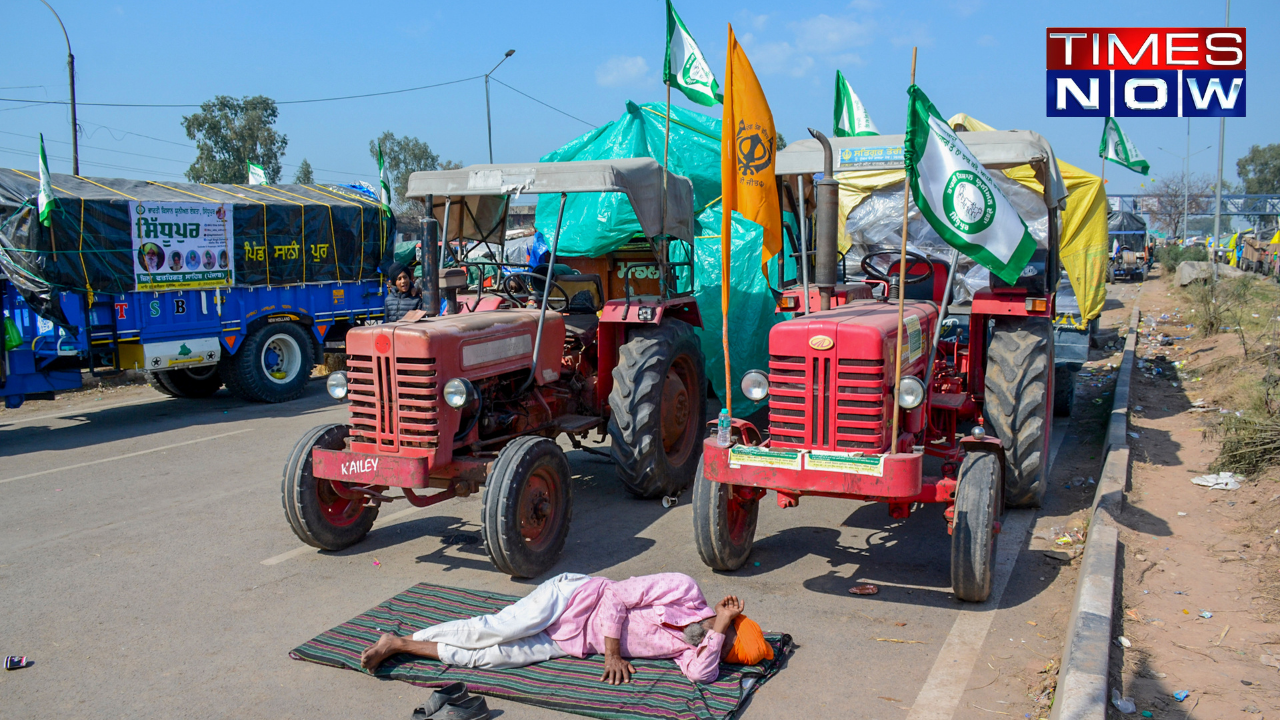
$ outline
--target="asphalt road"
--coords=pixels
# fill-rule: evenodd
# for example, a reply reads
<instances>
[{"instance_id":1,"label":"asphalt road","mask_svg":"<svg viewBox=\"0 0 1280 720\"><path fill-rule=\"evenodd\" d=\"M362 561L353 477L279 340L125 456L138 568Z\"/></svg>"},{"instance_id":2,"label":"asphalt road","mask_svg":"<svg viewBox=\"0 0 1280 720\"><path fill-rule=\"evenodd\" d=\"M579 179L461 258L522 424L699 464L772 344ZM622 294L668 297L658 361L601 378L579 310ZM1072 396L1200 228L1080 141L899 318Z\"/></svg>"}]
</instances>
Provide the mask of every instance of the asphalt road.
<instances>
[{"instance_id":1,"label":"asphalt road","mask_svg":"<svg viewBox=\"0 0 1280 720\"><path fill-rule=\"evenodd\" d=\"M392 504L365 542L339 554L303 549L286 524L280 504L281 467L298 436L315 425L343 421L347 412L314 381L304 399L279 405L244 404L223 393L204 401L166 399L146 387L58 402L43 416L38 409L0 415L0 654L29 655L35 666L0 675L0 717L260 718L403 718L425 693L412 686L288 659L289 649L421 581L524 595L533 586L496 573L478 544L445 543L445 537L479 531L480 497L453 500L419 511ZM883 506L809 497L785 512L768 500L762 509L757 545L748 567L732 575L714 575L697 559L687 494L674 509L625 496L607 459L570 451L576 494L571 536L557 571L603 574L616 579L666 570L694 575L710 600L734 592L767 630L789 632L799 645L787 668L755 694L744 718L814 717L942 718L987 716L986 707L1020 715L1040 657L1057 656L1074 572L1024 550L1032 539L1033 512L1006 515L1000 543L1002 599L975 607L949 597L949 543L940 506L927 507L903 522L891 520ZM510 718L569 717L509 702L490 702ZM853 597L846 590L861 581L881 585L875 597Z\"/></svg>"}]
</instances>

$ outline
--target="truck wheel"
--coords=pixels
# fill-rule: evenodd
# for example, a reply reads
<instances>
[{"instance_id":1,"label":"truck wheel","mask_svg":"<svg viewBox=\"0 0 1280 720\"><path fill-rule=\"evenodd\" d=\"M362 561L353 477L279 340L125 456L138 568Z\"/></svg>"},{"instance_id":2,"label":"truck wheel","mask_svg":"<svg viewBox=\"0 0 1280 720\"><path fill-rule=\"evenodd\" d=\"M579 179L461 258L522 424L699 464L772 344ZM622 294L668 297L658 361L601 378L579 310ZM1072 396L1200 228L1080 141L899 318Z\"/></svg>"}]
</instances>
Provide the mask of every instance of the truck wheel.
<instances>
[{"instance_id":1,"label":"truck wheel","mask_svg":"<svg viewBox=\"0 0 1280 720\"><path fill-rule=\"evenodd\" d=\"M1070 417L1073 407L1075 390L1075 373L1065 366L1055 367L1053 415L1057 417Z\"/></svg>"},{"instance_id":2,"label":"truck wheel","mask_svg":"<svg viewBox=\"0 0 1280 720\"><path fill-rule=\"evenodd\" d=\"M219 363L219 374L232 392L243 399L260 402L277 403L296 399L304 393L313 363L313 341L306 329L295 323L268 324L248 335L235 355L224 355Z\"/></svg>"},{"instance_id":3,"label":"truck wheel","mask_svg":"<svg viewBox=\"0 0 1280 720\"><path fill-rule=\"evenodd\" d=\"M951 542L951 574L953 591L957 598L970 602L984 602L989 596L991 591L996 545L995 523L1002 510L1000 499L1000 470L998 457L993 452L970 452L962 461L957 484Z\"/></svg>"},{"instance_id":4,"label":"truck wheel","mask_svg":"<svg viewBox=\"0 0 1280 720\"><path fill-rule=\"evenodd\" d=\"M165 383L175 391L175 397L194 398L206 398L212 396L223 384L216 365L187 369L177 369L157 372L160 382Z\"/></svg>"},{"instance_id":5,"label":"truck wheel","mask_svg":"<svg viewBox=\"0 0 1280 720\"><path fill-rule=\"evenodd\" d=\"M704 476L702 459L699 460L693 486L692 506L696 546L704 564L716 571L731 571L739 569L746 561L753 547L759 511L759 498L744 499L736 491L736 486L707 480Z\"/></svg>"},{"instance_id":6,"label":"truck wheel","mask_svg":"<svg viewBox=\"0 0 1280 720\"><path fill-rule=\"evenodd\" d=\"M1042 476L1048 429L1047 407L1049 399L1047 389L1052 337L1050 322L1044 318L1001 317L995 319L986 365L984 414L986 427L1002 440L1006 449L1005 491L1008 502L1014 507L1039 507L1047 484Z\"/></svg>"},{"instance_id":7,"label":"truck wheel","mask_svg":"<svg viewBox=\"0 0 1280 720\"><path fill-rule=\"evenodd\" d=\"M612 441L611 452L624 488L636 497L649 498L677 494L689 485L699 462L705 425L706 383L703 352L693 327L681 321L670 319L657 326L647 326L633 330L629 341L619 349L618 363L613 372L614 386L609 397L611 412L608 429Z\"/></svg>"},{"instance_id":8,"label":"truck wheel","mask_svg":"<svg viewBox=\"0 0 1280 720\"><path fill-rule=\"evenodd\" d=\"M496 568L512 577L535 577L549 570L557 561L565 544L571 519L572 489L567 458L554 440L536 436L524 436L516 439L503 448L487 478L482 501L483 535L487 552Z\"/></svg>"},{"instance_id":9,"label":"truck wheel","mask_svg":"<svg viewBox=\"0 0 1280 720\"><path fill-rule=\"evenodd\" d=\"M146 373L147 380L151 387L157 391L167 396L175 398L182 397L169 381L167 371L155 371Z\"/></svg>"},{"instance_id":10,"label":"truck wheel","mask_svg":"<svg viewBox=\"0 0 1280 720\"><path fill-rule=\"evenodd\" d=\"M344 425L329 424L316 427L307 432L294 447L284 468L282 484L282 502L288 522L298 538L308 545L330 551L342 550L358 542L366 536L378 515L378 507L364 504L362 499L353 500L341 497L330 480L315 477L312 473L312 449L317 447L333 450L343 450L350 429Z\"/></svg>"}]
</instances>

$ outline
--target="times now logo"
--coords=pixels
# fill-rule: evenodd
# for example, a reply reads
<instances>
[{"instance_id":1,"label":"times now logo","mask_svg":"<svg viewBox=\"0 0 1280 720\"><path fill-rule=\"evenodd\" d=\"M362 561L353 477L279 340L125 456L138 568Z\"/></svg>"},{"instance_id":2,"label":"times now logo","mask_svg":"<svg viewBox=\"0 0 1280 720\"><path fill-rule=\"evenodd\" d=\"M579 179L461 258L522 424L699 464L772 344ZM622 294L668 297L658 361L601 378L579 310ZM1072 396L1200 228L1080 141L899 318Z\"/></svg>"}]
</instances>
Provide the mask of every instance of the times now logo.
<instances>
[{"instance_id":1,"label":"times now logo","mask_svg":"<svg viewBox=\"0 0 1280 720\"><path fill-rule=\"evenodd\" d=\"M1057 117L1244 117L1246 105L1246 32L1244 28L1047 28L1047 116Z\"/></svg>"}]
</instances>

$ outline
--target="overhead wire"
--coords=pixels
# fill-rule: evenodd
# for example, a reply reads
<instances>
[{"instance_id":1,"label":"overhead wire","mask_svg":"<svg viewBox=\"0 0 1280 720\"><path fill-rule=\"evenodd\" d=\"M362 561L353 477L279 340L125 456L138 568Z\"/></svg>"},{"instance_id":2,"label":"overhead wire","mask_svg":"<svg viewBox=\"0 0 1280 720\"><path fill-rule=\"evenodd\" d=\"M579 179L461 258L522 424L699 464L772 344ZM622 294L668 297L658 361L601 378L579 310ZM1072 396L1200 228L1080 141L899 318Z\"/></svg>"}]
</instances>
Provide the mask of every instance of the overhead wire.
<instances>
[{"instance_id":1,"label":"overhead wire","mask_svg":"<svg viewBox=\"0 0 1280 720\"><path fill-rule=\"evenodd\" d=\"M556 112L571 118L592 128L596 128L598 126L551 105L511 86L494 77L491 76L491 80L519 94Z\"/></svg>"}]
</instances>

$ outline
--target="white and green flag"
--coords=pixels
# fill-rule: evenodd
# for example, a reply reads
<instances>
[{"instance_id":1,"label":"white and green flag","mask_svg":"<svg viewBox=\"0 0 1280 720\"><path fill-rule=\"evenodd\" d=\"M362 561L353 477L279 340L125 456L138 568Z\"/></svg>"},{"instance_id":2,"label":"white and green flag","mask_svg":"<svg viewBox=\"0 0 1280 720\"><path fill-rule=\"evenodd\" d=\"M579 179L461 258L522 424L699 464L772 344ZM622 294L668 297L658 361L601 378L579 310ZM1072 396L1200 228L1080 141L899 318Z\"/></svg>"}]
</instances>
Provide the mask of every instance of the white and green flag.
<instances>
[{"instance_id":1,"label":"white and green flag","mask_svg":"<svg viewBox=\"0 0 1280 720\"><path fill-rule=\"evenodd\" d=\"M248 185L269 185L265 171L263 167L254 163L247 161L248 175Z\"/></svg>"},{"instance_id":2,"label":"white and green flag","mask_svg":"<svg viewBox=\"0 0 1280 720\"><path fill-rule=\"evenodd\" d=\"M918 86L911 85L904 154L913 200L934 230L948 243L1011 285L1017 281L1037 246L1026 225L989 173L977 160Z\"/></svg>"},{"instance_id":3,"label":"white and green flag","mask_svg":"<svg viewBox=\"0 0 1280 720\"><path fill-rule=\"evenodd\" d=\"M39 159L39 172L40 182L38 200L38 214L39 222L47 227L52 227L52 212L56 204L56 201L51 184L51 175L48 167L42 132L40 136Z\"/></svg>"},{"instance_id":4,"label":"white and green flag","mask_svg":"<svg viewBox=\"0 0 1280 720\"><path fill-rule=\"evenodd\" d=\"M834 136L839 137L864 136L879 135L879 132L862 103L840 71L837 69L835 96L834 123Z\"/></svg>"},{"instance_id":5,"label":"white and green flag","mask_svg":"<svg viewBox=\"0 0 1280 720\"><path fill-rule=\"evenodd\" d=\"M667 46L663 77L664 84L678 88L692 102L709 107L713 106L723 98L718 84L705 58L681 19L676 12L670 0L667 0Z\"/></svg>"},{"instance_id":6,"label":"white and green flag","mask_svg":"<svg viewBox=\"0 0 1280 720\"><path fill-rule=\"evenodd\" d=\"M1149 164L1138 150L1123 132L1113 116L1105 118L1104 131L1099 150L1100 157L1114 162L1142 175L1147 175L1149 171Z\"/></svg>"},{"instance_id":7,"label":"white and green flag","mask_svg":"<svg viewBox=\"0 0 1280 720\"><path fill-rule=\"evenodd\" d=\"M380 186L379 191L379 200L382 205L382 210L388 217L391 213L391 200L392 196L390 182L390 177L385 165L384 159L380 143L377 145L377 156L378 162Z\"/></svg>"}]
</instances>

